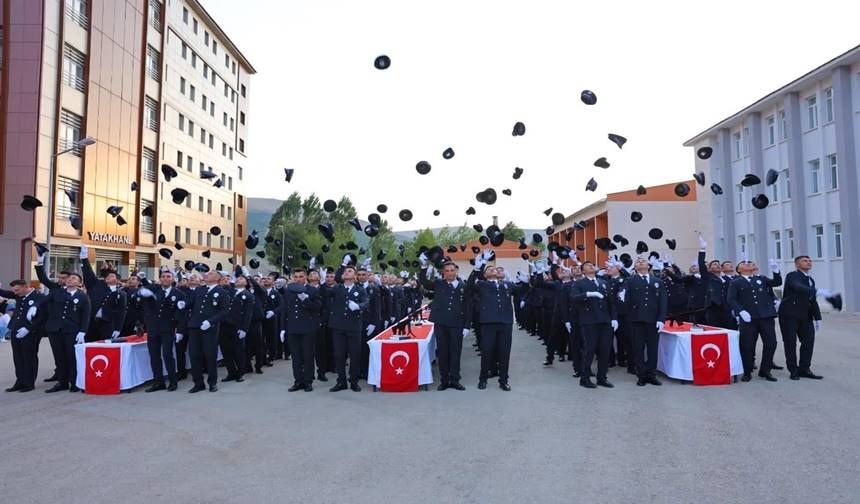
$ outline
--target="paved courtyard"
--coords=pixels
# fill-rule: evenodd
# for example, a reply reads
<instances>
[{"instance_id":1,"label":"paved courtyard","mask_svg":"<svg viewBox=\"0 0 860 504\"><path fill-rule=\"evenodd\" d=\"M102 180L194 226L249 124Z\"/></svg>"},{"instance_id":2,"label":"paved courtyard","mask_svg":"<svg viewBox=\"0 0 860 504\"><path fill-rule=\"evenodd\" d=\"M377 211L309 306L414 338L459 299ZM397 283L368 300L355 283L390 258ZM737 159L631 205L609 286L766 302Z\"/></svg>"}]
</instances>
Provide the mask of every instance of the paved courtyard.
<instances>
[{"instance_id":1,"label":"paved courtyard","mask_svg":"<svg viewBox=\"0 0 860 504\"><path fill-rule=\"evenodd\" d=\"M542 369L543 346L522 332L514 334L510 393L504 393L492 382L485 392L477 390L478 358L467 341L463 362L466 390L401 394L327 392L329 384L318 384L313 393L286 393L291 381L290 366L282 362L241 384L223 383L218 393L186 394L191 383L183 381L179 392L146 394L141 389L120 396L98 397L66 393L45 395L43 382L53 364L46 340L41 347L41 374L37 391L25 394L0 392L0 496L8 503L247 503L268 502L339 503L343 502L522 503L855 503L860 501L860 316L828 315L817 342L814 368L825 380L792 382L785 371L775 372L780 382L771 384L757 378L748 384L704 388L676 383L638 388L633 377L615 368L610 375L616 389L585 390L571 377L568 362ZM13 383L9 342L0 345L0 386ZM781 342L776 361L783 363Z\"/></svg>"}]
</instances>

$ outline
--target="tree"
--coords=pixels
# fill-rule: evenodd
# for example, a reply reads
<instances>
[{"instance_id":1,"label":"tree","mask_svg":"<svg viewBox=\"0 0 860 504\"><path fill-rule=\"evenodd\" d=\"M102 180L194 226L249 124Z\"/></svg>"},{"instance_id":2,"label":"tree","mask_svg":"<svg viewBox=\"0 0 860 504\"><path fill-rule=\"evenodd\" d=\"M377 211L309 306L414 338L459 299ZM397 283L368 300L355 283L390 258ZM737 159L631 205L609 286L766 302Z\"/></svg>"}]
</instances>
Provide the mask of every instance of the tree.
<instances>
[{"instance_id":1,"label":"tree","mask_svg":"<svg viewBox=\"0 0 860 504\"><path fill-rule=\"evenodd\" d=\"M511 240L516 241L524 237L525 235L523 230L517 226L514 222L510 221L502 228L502 232L507 240Z\"/></svg>"}]
</instances>

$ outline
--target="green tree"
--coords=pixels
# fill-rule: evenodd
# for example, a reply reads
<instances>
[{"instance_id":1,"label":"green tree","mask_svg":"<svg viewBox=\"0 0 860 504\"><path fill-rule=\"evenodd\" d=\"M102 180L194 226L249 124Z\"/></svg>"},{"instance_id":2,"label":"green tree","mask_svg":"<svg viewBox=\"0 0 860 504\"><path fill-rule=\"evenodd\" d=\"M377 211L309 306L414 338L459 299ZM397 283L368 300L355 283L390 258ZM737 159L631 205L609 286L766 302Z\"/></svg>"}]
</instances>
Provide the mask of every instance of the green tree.
<instances>
[{"instance_id":1,"label":"green tree","mask_svg":"<svg viewBox=\"0 0 860 504\"><path fill-rule=\"evenodd\" d=\"M511 240L516 241L524 237L524 231L514 223L515 222L510 221L502 228L502 232L507 240Z\"/></svg>"}]
</instances>

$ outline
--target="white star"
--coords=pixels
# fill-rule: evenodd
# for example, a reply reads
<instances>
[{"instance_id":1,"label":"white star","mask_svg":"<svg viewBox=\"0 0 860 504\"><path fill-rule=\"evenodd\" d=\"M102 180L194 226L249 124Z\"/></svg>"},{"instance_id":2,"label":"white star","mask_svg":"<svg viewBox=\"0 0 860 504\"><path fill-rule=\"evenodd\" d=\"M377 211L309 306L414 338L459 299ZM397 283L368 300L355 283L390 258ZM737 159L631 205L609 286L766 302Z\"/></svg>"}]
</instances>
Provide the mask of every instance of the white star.
<instances>
[{"instance_id":1,"label":"white star","mask_svg":"<svg viewBox=\"0 0 860 504\"><path fill-rule=\"evenodd\" d=\"M715 362L711 360L710 360L707 362L708 368L714 368L715 366Z\"/></svg>"},{"instance_id":2,"label":"white star","mask_svg":"<svg viewBox=\"0 0 860 504\"><path fill-rule=\"evenodd\" d=\"M103 373L101 370L97 370L95 373L96 377L102 377Z\"/></svg>"},{"instance_id":3,"label":"white star","mask_svg":"<svg viewBox=\"0 0 860 504\"><path fill-rule=\"evenodd\" d=\"M394 371L399 375L402 375L404 371L402 368L398 368Z\"/></svg>"}]
</instances>

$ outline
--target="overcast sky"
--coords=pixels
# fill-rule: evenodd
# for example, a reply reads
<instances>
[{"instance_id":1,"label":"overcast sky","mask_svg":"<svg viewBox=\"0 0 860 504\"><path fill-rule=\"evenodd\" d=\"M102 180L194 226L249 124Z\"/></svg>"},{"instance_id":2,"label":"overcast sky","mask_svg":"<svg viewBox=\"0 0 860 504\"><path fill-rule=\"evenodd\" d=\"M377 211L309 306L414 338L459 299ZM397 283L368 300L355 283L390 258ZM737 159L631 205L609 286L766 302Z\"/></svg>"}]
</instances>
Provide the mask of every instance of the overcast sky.
<instances>
[{"instance_id":1,"label":"overcast sky","mask_svg":"<svg viewBox=\"0 0 860 504\"><path fill-rule=\"evenodd\" d=\"M204 5L258 70L251 83L250 138L246 184L248 196L285 198L292 190L334 199L348 194L364 219L380 202L389 205L388 218L395 230L463 224L468 205L479 211L467 221L488 223L493 215L530 227L544 228L551 223L541 212L550 206L567 215L610 192L681 180L692 176L693 152L680 144L690 137L860 42L856 28L860 3L822 0L813 3L784 0L664 1L618 0L607 2L468 0L392 1L202 0ZM494 187L500 199L493 207L475 202L475 192ZM583 88L595 91L599 103L589 108L578 99ZM379 54L389 55L393 64L383 72L372 65ZM606 138L611 131L629 138L622 151ZM419 176L414 167L421 159L432 163L431 174ZM519 120L526 124L526 136L512 138L512 127ZM395 215L400 208L412 209L413 221L401 222ZM613 165L606 171L591 165L602 155ZM584 192L585 183L593 176L599 183L596 193ZM285 166L296 170L292 184L282 181ZM449 146L457 152L452 160L443 160L442 151ZM516 165L526 170L520 181L510 178ZM512 198L500 194L507 187L513 191Z\"/></svg>"}]
</instances>

